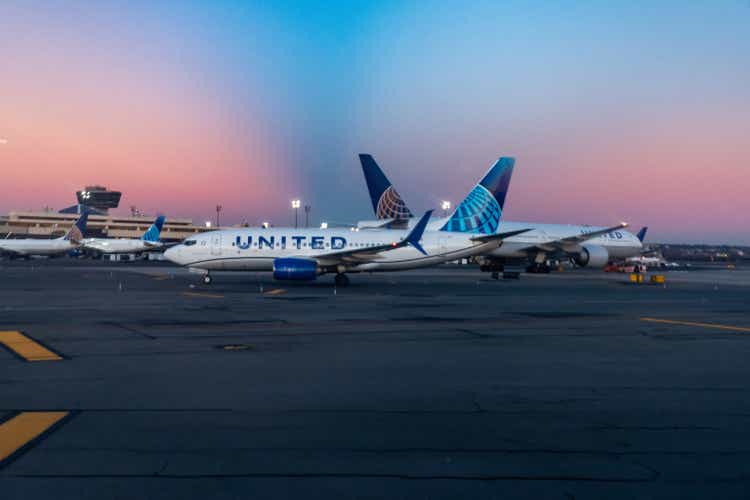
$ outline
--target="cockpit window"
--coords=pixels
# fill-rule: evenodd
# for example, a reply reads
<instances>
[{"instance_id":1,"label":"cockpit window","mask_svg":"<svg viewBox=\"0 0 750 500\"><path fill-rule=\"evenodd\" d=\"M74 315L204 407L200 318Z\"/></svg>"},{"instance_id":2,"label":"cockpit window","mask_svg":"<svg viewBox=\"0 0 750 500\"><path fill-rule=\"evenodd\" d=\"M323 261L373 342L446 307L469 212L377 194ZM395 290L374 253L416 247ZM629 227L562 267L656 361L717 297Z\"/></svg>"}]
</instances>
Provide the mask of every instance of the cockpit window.
<instances>
[{"instance_id":1,"label":"cockpit window","mask_svg":"<svg viewBox=\"0 0 750 500\"><path fill-rule=\"evenodd\" d=\"M194 245L198 242L195 240L186 240L184 243L185 246L189 246Z\"/></svg>"}]
</instances>

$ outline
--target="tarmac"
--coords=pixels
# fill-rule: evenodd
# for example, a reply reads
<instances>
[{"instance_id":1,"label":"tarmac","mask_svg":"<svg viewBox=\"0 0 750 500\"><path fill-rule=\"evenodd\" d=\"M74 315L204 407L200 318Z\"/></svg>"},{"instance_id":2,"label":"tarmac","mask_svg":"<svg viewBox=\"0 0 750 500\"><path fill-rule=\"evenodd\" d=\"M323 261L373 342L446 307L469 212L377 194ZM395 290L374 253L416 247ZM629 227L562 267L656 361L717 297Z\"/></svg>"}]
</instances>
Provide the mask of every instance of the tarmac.
<instances>
[{"instance_id":1,"label":"tarmac","mask_svg":"<svg viewBox=\"0 0 750 500\"><path fill-rule=\"evenodd\" d=\"M627 284L627 276L593 271L571 271L496 282L472 267L446 268L391 274L351 275L351 287L335 288L329 276L314 283L274 282L267 273L215 273L210 287L186 270L162 264L104 263L60 260L0 263L0 374L0 499L204 498L492 498L579 499L750 498L750 268L716 269L666 273L665 285Z\"/></svg>"}]
</instances>

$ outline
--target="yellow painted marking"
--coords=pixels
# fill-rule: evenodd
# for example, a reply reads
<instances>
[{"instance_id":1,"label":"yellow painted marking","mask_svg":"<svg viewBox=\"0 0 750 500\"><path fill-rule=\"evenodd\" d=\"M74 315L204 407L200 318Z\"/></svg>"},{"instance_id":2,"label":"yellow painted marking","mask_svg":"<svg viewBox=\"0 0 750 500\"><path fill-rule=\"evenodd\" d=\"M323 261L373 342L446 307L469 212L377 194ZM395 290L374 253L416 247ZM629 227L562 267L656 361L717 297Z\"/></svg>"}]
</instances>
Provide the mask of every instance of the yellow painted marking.
<instances>
[{"instance_id":1,"label":"yellow painted marking","mask_svg":"<svg viewBox=\"0 0 750 500\"><path fill-rule=\"evenodd\" d=\"M205 293L191 292L183 292L182 295L188 297L212 298L224 298L224 295L216 294Z\"/></svg>"},{"instance_id":2,"label":"yellow painted marking","mask_svg":"<svg viewBox=\"0 0 750 500\"><path fill-rule=\"evenodd\" d=\"M694 322L671 320L655 318L643 317L642 316L641 321L687 326L691 326L707 328L711 328L750 333L750 328L736 326L708 323Z\"/></svg>"},{"instance_id":3,"label":"yellow painted marking","mask_svg":"<svg viewBox=\"0 0 750 500\"><path fill-rule=\"evenodd\" d=\"M57 411L55 412L24 412L19 414L0 425L0 462L6 459L29 442L36 438L70 413L66 411Z\"/></svg>"},{"instance_id":4,"label":"yellow painted marking","mask_svg":"<svg viewBox=\"0 0 750 500\"><path fill-rule=\"evenodd\" d=\"M0 342L28 361L53 361L62 360L63 358L25 335L18 331L0 331Z\"/></svg>"},{"instance_id":5,"label":"yellow painted marking","mask_svg":"<svg viewBox=\"0 0 750 500\"><path fill-rule=\"evenodd\" d=\"M273 289L264 293L264 295L272 296L279 295L286 293L288 291L285 289Z\"/></svg>"}]
</instances>

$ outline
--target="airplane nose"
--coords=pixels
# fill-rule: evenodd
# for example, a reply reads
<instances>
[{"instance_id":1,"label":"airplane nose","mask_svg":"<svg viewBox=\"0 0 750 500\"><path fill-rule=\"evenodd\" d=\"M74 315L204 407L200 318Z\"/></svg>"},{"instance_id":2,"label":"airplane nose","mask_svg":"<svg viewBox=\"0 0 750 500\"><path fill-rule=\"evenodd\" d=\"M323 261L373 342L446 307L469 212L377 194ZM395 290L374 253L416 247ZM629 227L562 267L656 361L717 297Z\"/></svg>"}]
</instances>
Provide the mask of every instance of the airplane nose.
<instances>
[{"instance_id":1,"label":"airplane nose","mask_svg":"<svg viewBox=\"0 0 750 500\"><path fill-rule=\"evenodd\" d=\"M179 260L179 245L167 249L164 253L164 257L172 262L178 264L182 264Z\"/></svg>"}]
</instances>

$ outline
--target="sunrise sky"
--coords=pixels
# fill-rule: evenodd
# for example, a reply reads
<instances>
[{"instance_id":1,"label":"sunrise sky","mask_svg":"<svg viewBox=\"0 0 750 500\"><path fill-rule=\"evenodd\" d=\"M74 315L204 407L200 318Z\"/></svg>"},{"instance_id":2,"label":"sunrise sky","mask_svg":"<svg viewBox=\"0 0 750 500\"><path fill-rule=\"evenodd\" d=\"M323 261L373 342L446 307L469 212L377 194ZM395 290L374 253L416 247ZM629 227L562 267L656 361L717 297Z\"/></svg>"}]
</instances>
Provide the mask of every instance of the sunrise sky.
<instances>
[{"instance_id":1,"label":"sunrise sky","mask_svg":"<svg viewBox=\"0 0 750 500\"><path fill-rule=\"evenodd\" d=\"M53 1L37 3L5 0L0 7L0 214L15 209L61 208L74 203L74 190L96 182L124 192L120 212L134 204L146 212L203 219L214 218L214 205L222 203L224 223L272 221L279 226L293 222L289 201L297 196L313 206L313 219L346 222L373 217L356 153L373 153L415 213L439 206L440 199L459 201L499 155L516 156L517 163L504 217L513 220L569 223L650 225L652 241L750 243L750 2L390 2L239 2Z\"/></svg>"}]
</instances>

